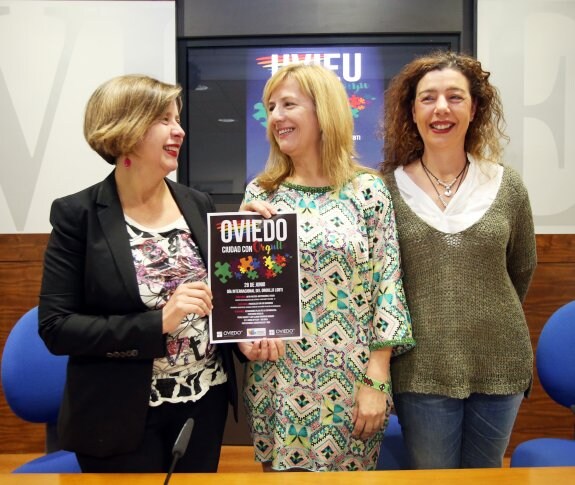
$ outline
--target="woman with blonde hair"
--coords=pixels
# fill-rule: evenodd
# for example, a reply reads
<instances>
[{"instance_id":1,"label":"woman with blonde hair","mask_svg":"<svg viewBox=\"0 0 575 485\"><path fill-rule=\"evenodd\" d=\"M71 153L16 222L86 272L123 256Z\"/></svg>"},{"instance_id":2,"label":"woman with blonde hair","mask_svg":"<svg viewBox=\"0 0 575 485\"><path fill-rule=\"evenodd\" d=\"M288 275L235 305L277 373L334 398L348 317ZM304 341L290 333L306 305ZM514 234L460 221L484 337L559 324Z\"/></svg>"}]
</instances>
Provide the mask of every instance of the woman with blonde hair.
<instances>
[{"instance_id":1,"label":"woman with blonde hair","mask_svg":"<svg viewBox=\"0 0 575 485\"><path fill-rule=\"evenodd\" d=\"M316 65L295 64L280 69L268 80L263 93L263 102L268 112L267 132L270 145L270 156L264 171L247 186L243 207L268 216L279 212L294 211L298 214L303 338L285 342L285 356L275 362L249 362L244 394L257 460L264 464L264 469L324 471L374 469L391 405L390 358L411 348L413 344L408 310L405 304L393 210L389 195L380 177L355 161L352 114L344 87L333 71Z\"/></svg>"},{"instance_id":2,"label":"woman with blonde hair","mask_svg":"<svg viewBox=\"0 0 575 485\"><path fill-rule=\"evenodd\" d=\"M54 200L49 218L53 228L46 250L39 306L39 332L51 353L69 356L66 382L58 423L58 432L61 448L75 452L83 472L100 473L112 472L153 473L168 472L172 459L171 449L188 418L196 420L188 447L176 465L175 472L216 472L229 403L237 414L237 391L231 345L210 345L208 335L208 315L212 308L211 291L206 282L207 233L206 213L216 211L209 195L175 183L165 177L178 166L178 156L185 133L180 125L181 87L138 74L115 77L99 86L88 101L85 113L84 134L89 146L114 168L104 180L80 192ZM259 342L254 350L262 359L279 357L264 349Z\"/></svg>"}]
</instances>

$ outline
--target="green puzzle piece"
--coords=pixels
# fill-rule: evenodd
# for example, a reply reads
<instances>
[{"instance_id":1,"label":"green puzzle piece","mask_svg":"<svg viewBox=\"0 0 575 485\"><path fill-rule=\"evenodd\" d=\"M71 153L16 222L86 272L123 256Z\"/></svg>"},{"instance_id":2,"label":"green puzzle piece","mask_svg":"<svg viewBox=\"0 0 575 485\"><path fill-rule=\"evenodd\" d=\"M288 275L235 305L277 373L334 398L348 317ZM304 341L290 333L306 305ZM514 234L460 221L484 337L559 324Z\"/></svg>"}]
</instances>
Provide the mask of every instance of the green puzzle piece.
<instances>
[{"instance_id":1,"label":"green puzzle piece","mask_svg":"<svg viewBox=\"0 0 575 485\"><path fill-rule=\"evenodd\" d=\"M232 278L233 274L230 270L230 264L226 262L227 263L216 262L214 266L218 269L214 273L218 278L222 284L225 284Z\"/></svg>"}]
</instances>

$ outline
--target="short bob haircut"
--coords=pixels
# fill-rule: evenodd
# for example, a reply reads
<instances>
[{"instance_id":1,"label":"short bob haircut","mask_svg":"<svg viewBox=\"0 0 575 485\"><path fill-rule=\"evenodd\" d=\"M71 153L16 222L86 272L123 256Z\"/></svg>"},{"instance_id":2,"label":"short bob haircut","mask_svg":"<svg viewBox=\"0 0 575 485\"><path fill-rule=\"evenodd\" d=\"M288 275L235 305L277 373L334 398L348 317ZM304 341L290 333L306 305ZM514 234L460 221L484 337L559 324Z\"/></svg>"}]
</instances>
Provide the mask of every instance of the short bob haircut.
<instances>
[{"instance_id":1,"label":"short bob haircut","mask_svg":"<svg viewBox=\"0 0 575 485\"><path fill-rule=\"evenodd\" d=\"M428 72L439 70L452 69L463 74L468 81L470 94L476 110L465 137L464 150L477 159L499 164L502 153L501 142L510 140L504 132L505 124L502 105L498 91L489 81L490 73L482 68L481 63L473 57L448 51L437 51L415 59L406 65L392 80L385 94L385 113L383 121L377 132L384 142L383 154L384 161L380 167L383 173L390 173L398 167L407 165L423 156L424 146L423 141L413 120L412 109L416 94L416 89L419 82Z\"/></svg>"},{"instance_id":2,"label":"short bob haircut","mask_svg":"<svg viewBox=\"0 0 575 485\"><path fill-rule=\"evenodd\" d=\"M86 106L84 122L84 136L90 147L109 163L115 165L118 157L131 153L137 144L142 139L149 128L169 107L172 102L176 100L178 111L181 110L181 86L164 83L144 75L123 75L112 79L99 86L91 96Z\"/></svg>"},{"instance_id":3,"label":"short bob haircut","mask_svg":"<svg viewBox=\"0 0 575 485\"><path fill-rule=\"evenodd\" d=\"M296 80L303 92L313 100L321 133L321 162L323 171L333 187L340 188L354 177L357 172L369 170L360 165L354 160L356 156L353 138L354 124L347 94L344 87L334 72L319 65L309 65L297 63L282 67L268 80L264 88L262 100L267 111L272 93L288 78ZM283 180L293 174L294 167L290 157L281 152L273 132L274 127L268 122L267 135L270 145L269 157L265 168L257 177L258 183L267 191L274 191Z\"/></svg>"}]
</instances>

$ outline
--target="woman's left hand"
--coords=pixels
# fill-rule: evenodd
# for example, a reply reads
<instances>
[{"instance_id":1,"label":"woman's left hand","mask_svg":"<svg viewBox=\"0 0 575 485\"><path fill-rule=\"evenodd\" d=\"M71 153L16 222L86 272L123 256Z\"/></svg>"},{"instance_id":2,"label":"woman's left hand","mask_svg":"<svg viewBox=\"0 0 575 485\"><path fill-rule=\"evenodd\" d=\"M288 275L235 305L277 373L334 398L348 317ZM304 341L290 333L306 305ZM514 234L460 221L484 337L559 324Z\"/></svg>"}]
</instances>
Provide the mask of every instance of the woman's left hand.
<instances>
[{"instance_id":1,"label":"woman's left hand","mask_svg":"<svg viewBox=\"0 0 575 485\"><path fill-rule=\"evenodd\" d=\"M251 202L245 203L241 205L239 210L241 211L256 212L265 218L269 218L277 214L276 210L269 202L262 200L252 200Z\"/></svg>"},{"instance_id":2,"label":"woman's left hand","mask_svg":"<svg viewBox=\"0 0 575 485\"><path fill-rule=\"evenodd\" d=\"M352 420L354 427L352 437L364 440L369 438L382 429L384 425L387 407L390 403L388 394L366 386L360 385L356 394L356 400L352 414Z\"/></svg>"},{"instance_id":3,"label":"woman's left hand","mask_svg":"<svg viewBox=\"0 0 575 485\"><path fill-rule=\"evenodd\" d=\"M251 341L238 342L238 347L247 358L252 361L257 360L263 360L276 361L285 354L285 347L284 342L280 339L262 339L255 341Z\"/></svg>"}]
</instances>

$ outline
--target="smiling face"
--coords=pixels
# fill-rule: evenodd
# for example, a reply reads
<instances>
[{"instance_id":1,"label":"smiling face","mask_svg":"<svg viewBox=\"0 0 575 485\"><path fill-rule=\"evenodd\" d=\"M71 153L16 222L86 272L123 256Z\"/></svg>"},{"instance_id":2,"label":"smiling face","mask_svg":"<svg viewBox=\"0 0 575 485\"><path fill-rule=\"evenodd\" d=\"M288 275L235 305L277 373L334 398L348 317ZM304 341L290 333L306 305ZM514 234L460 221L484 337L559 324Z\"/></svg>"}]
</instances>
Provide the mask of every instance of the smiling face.
<instances>
[{"instance_id":1,"label":"smiling face","mask_svg":"<svg viewBox=\"0 0 575 485\"><path fill-rule=\"evenodd\" d=\"M268 103L268 121L271 131L281 151L290 157L294 163L303 162L318 161L320 156L321 134L314 103L311 97L304 93L295 79L288 77L271 93Z\"/></svg>"},{"instance_id":2,"label":"smiling face","mask_svg":"<svg viewBox=\"0 0 575 485\"><path fill-rule=\"evenodd\" d=\"M137 145L135 151L135 158L150 168L157 167L167 175L178 167L178 156L185 134L184 130L181 128L178 108L176 102L172 101L168 108L148 129L144 137Z\"/></svg>"},{"instance_id":3,"label":"smiling face","mask_svg":"<svg viewBox=\"0 0 575 485\"><path fill-rule=\"evenodd\" d=\"M447 148L464 149L466 133L475 113L475 104L472 99L469 90L469 83L467 79L461 72L447 68L448 69L429 71L417 84L416 93L412 108L413 119L417 127L426 149L440 149Z\"/></svg>"}]
</instances>

